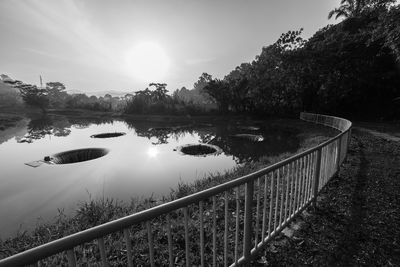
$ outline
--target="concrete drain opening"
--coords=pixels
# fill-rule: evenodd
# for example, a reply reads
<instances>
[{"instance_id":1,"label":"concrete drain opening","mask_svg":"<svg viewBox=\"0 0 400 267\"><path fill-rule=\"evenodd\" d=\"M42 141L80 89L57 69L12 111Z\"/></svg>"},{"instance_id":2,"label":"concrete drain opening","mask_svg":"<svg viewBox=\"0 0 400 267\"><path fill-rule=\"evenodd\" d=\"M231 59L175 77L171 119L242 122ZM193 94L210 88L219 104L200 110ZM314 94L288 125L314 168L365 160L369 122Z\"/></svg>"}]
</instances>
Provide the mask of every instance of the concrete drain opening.
<instances>
[{"instance_id":1,"label":"concrete drain opening","mask_svg":"<svg viewBox=\"0 0 400 267\"><path fill-rule=\"evenodd\" d=\"M262 135L246 134L234 134L236 135L232 135L232 137L248 140L254 142L260 142L264 141L264 137Z\"/></svg>"},{"instance_id":2,"label":"concrete drain opening","mask_svg":"<svg viewBox=\"0 0 400 267\"><path fill-rule=\"evenodd\" d=\"M100 148L88 148L86 149L80 149L67 151L55 154L51 156L47 156L44 158L44 162L52 164L68 164L82 162L91 160L99 158L106 155L109 151L108 149Z\"/></svg>"},{"instance_id":3,"label":"concrete drain opening","mask_svg":"<svg viewBox=\"0 0 400 267\"><path fill-rule=\"evenodd\" d=\"M182 146L181 146L176 149L177 150L183 154L196 156L200 156L215 155L219 154L223 151L217 146L208 144L190 144Z\"/></svg>"},{"instance_id":4,"label":"concrete drain opening","mask_svg":"<svg viewBox=\"0 0 400 267\"><path fill-rule=\"evenodd\" d=\"M109 138L122 136L126 134L127 133L121 132L115 132L113 133L104 133L91 135L91 138Z\"/></svg>"}]
</instances>

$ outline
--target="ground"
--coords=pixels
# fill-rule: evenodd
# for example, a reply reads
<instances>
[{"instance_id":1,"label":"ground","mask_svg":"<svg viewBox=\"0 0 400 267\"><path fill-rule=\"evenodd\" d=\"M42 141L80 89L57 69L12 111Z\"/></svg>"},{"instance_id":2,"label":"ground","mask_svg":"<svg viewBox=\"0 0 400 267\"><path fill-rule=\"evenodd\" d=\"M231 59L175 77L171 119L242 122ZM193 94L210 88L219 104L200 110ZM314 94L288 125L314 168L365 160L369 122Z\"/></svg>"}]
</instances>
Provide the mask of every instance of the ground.
<instances>
[{"instance_id":1,"label":"ground","mask_svg":"<svg viewBox=\"0 0 400 267\"><path fill-rule=\"evenodd\" d=\"M261 254L253 265L258 266L301 266L305 265L318 266L400 266L400 143L395 136L387 133L382 135L374 129L373 130L355 126L347 160L342 166L339 175L333 178L323 190L318 198L316 210L311 207L302 214L293 225L298 228L290 238L283 234L269 245L266 251Z\"/></svg>"}]
</instances>

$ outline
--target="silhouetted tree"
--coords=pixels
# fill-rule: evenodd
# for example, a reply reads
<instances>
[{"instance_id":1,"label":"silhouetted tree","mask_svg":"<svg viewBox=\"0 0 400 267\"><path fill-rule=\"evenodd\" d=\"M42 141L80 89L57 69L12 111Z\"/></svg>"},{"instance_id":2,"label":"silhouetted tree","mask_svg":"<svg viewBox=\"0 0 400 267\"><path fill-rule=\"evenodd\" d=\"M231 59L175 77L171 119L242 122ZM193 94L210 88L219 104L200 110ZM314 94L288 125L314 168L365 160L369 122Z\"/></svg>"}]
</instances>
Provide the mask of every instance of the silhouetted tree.
<instances>
[{"instance_id":1,"label":"silhouetted tree","mask_svg":"<svg viewBox=\"0 0 400 267\"><path fill-rule=\"evenodd\" d=\"M64 84L60 82L48 82L50 83L46 83L46 89L48 94L49 100L49 105L53 108L60 108L65 106L65 103L68 95L65 91L66 88Z\"/></svg>"},{"instance_id":2,"label":"silhouetted tree","mask_svg":"<svg viewBox=\"0 0 400 267\"><path fill-rule=\"evenodd\" d=\"M330 11L328 15L328 19L332 18L335 14L335 19L339 19L337 18L341 17L347 18L359 16L364 11L368 9L381 8L385 8L389 5L390 5L396 2L396 0L341 0L340 7L334 9L334 10Z\"/></svg>"},{"instance_id":3,"label":"silhouetted tree","mask_svg":"<svg viewBox=\"0 0 400 267\"><path fill-rule=\"evenodd\" d=\"M35 85L33 85L21 83L15 86L19 89L22 98L25 103L30 106L40 108L44 114L45 113L46 113L49 103L48 91L47 89L39 88Z\"/></svg>"},{"instance_id":4,"label":"silhouetted tree","mask_svg":"<svg viewBox=\"0 0 400 267\"><path fill-rule=\"evenodd\" d=\"M208 83L203 89L208 95L212 97L217 104L221 112L226 112L229 110L229 106L231 102L230 95L230 91L228 83L225 81L217 79L215 79L208 82Z\"/></svg>"}]
</instances>

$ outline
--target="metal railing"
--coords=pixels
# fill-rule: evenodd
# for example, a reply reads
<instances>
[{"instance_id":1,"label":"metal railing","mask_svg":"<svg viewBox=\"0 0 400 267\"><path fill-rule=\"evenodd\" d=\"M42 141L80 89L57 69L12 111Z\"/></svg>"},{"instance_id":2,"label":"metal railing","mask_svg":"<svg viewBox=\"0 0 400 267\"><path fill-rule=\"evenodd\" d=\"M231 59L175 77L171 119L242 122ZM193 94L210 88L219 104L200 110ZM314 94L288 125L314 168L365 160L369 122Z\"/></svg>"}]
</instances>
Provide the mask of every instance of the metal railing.
<instances>
[{"instance_id":1,"label":"metal railing","mask_svg":"<svg viewBox=\"0 0 400 267\"><path fill-rule=\"evenodd\" d=\"M345 160L351 133L351 122L341 118L309 113L300 113L300 119L328 126L340 130L340 134L315 147L258 171L203 191L118 219L68 236L31 249L4 259L0 261L0 266L47 265L64 265L75 266L79 264L108 266L108 262L117 265L133 266L192 265L234 266L246 264L272 239L281 231L303 210L311 203L315 203L317 194L338 170L341 163Z\"/></svg>"}]
</instances>

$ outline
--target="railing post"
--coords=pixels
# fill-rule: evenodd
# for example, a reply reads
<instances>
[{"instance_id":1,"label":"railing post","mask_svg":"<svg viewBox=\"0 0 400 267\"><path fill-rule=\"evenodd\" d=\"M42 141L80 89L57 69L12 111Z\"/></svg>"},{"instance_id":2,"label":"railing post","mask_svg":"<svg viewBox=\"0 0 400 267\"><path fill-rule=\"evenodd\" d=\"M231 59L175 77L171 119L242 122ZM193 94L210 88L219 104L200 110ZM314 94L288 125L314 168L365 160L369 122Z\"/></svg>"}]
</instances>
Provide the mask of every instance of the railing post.
<instances>
[{"instance_id":1,"label":"railing post","mask_svg":"<svg viewBox=\"0 0 400 267\"><path fill-rule=\"evenodd\" d=\"M339 172L340 164L341 148L342 141L342 137L343 135L339 137L337 141L337 152L336 165L336 169L337 173Z\"/></svg>"},{"instance_id":2,"label":"railing post","mask_svg":"<svg viewBox=\"0 0 400 267\"><path fill-rule=\"evenodd\" d=\"M254 185L254 181L250 181L246 183L245 188L245 204L244 225L244 237L243 250L244 262L247 263L250 259L251 247L252 241L251 243L252 225L252 211L253 201Z\"/></svg>"},{"instance_id":3,"label":"railing post","mask_svg":"<svg viewBox=\"0 0 400 267\"><path fill-rule=\"evenodd\" d=\"M313 207L316 208L317 197L319 184L320 173L321 161L322 147L320 147L317 151L316 167L315 172L314 178L313 193Z\"/></svg>"}]
</instances>

